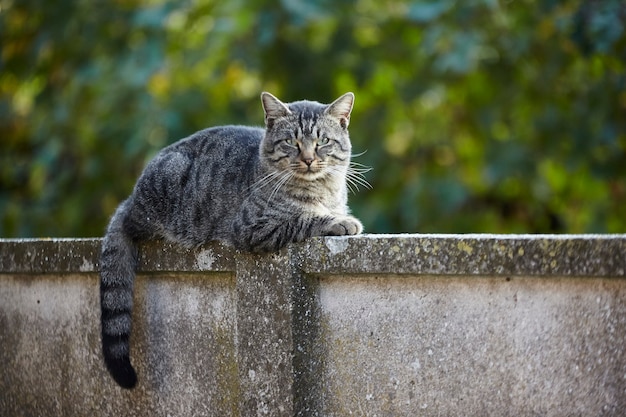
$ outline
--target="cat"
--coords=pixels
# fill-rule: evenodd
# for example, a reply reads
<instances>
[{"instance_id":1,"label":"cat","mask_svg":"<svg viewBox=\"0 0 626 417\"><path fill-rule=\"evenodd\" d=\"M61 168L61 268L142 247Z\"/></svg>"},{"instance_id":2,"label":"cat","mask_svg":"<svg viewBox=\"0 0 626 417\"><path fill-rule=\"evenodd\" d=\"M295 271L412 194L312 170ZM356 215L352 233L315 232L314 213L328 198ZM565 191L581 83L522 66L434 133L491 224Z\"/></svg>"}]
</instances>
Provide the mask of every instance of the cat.
<instances>
[{"instance_id":1,"label":"cat","mask_svg":"<svg viewBox=\"0 0 626 417\"><path fill-rule=\"evenodd\" d=\"M124 388L133 388L137 383L137 375L130 362L129 345L133 289L139 242L152 239L163 239L191 249L214 239L243 251L258 253L277 251L292 242L298 242L313 236L358 235L364 230L361 222L351 214L347 205L348 189L368 184L361 174L365 171L360 164L351 165L351 145L348 129L354 98L353 93L346 93L328 105L306 100L286 104L265 91L261 96L266 127L224 126L205 129L164 148L149 162L140 176L130 197L121 203L112 216L102 243L100 262L101 333L103 354L106 366L115 381Z\"/></svg>"}]
</instances>

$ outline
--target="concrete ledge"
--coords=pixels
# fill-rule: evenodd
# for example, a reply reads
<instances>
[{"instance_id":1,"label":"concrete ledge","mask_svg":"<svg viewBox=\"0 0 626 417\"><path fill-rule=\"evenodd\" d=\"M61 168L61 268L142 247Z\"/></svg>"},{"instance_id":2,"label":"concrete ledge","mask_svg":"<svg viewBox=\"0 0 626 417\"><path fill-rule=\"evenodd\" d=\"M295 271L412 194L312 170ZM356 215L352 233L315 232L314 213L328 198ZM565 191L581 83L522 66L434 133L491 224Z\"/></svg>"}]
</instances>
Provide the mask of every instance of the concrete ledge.
<instances>
[{"instance_id":1,"label":"concrete ledge","mask_svg":"<svg viewBox=\"0 0 626 417\"><path fill-rule=\"evenodd\" d=\"M341 274L346 273L368 274L373 273L457 275L517 275L526 276L549 275L578 276L626 276L626 235L493 235L489 234L465 235L425 235L366 235L355 237L337 237L315 238L301 244L292 246L293 251L304 254L300 268L307 273ZM0 273L52 273L97 272L101 239L0 239ZM234 271L236 250L218 243L210 243L196 250L187 250L165 242L151 242L142 246L139 271L146 272L184 271L189 272Z\"/></svg>"},{"instance_id":2,"label":"concrete ledge","mask_svg":"<svg viewBox=\"0 0 626 417\"><path fill-rule=\"evenodd\" d=\"M132 353L141 380L136 390L122 391L106 373L100 355L98 289L99 239L0 240L0 409L3 416L163 415L178 416L286 416L545 415L622 415L626 405L626 235L369 235L346 238L316 238L269 255L247 255L215 242L190 251L160 241L142 245L136 285Z\"/></svg>"},{"instance_id":3,"label":"concrete ledge","mask_svg":"<svg viewBox=\"0 0 626 417\"><path fill-rule=\"evenodd\" d=\"M0 239L0 273L34 274L61 273L81 273L98 272L101 239L97 238L89 239ZM215 272L235 270L235 250L216 242L208 244L204 247L197 250L189 250L166 242L159 241L142 244L138 268L139 272L202 272L211 271Z\"/></svg>"},{"instance_id":4,"label":"concrete ledge","mask_svg":"<svg viewBox=\"0 0 626 417\"><path fill-rule=\"evenodd\" d=\"M302 269L308 273L340 274L345 273L368 274L417 274L503 276L508 275L531 276L556 275L571 276L624 276L626 272L626 235L480 235L367 235L360 237L312 239L304 244L302 252L308 254L303 260Z\"/></svg>"}]
</instances>

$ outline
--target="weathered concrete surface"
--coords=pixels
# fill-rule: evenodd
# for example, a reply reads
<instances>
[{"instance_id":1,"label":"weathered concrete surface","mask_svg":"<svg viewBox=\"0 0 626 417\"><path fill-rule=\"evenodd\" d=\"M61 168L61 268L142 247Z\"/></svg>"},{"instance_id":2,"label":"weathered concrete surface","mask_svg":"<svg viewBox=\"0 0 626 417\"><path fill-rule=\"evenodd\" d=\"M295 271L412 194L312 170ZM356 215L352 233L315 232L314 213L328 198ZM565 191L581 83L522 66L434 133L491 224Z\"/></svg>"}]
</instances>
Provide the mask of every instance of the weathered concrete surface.
<instances>
[{"instance_id":1,"label":"weathered concrete surface","mask_svg":"<svg viewBox=\"0 0 626 417\"><path fill-rule=\"evenodd\" d=\"M417 274L499 276L514 275L537 276L624 276L626 272L626 241L623 235L423 235L366 235L362 237L312 239L304 244L303 252L310 255L304 257L302 268L305 272L334 274L349 273L369 274L374 273L397 274Z\"/></svg>"},{"instance_id":2,"label":"weathered concrete surface","mask_svg":"<svg viewBox=\"0 0 626 417\"><path fill-rule=\"evenodd\" d=\"M531 416L624 415L626 408L626 284L617 280L514 278L445 278L433 276L419 277L376 277L346 276L320 280L321 328L316 344L323 347L319 377L322 381L314 415L325 416L370 415L375 416L468 415L482 416L525 415Z\"/></svg>"},{"instance_id":3,"label":"weathered concrete surface","mask_svg":"<svg viewBox=\"0 0 626 417\"><path fill-rule=\"evenodd\" d=\"M235 415L238 407L238 384L234 326L235 318L234 278L226 274L196 275L139 275L136 284L132 357L142 380L137 389L131 392L118 388L103 368L100 347L98 280L95 273L83 274L34 276L26 275L0 276L0 365L3 370L0 377L0 416L67 416L106 415L151 416L171 414L204 416Z\"/></svg>"},{"instance_id":4,"label":"weathered concrete surface","mask_svg":"<svg viewBox=\"0 0 626 417\"><path fill-rule=\"evenodd\" d=\"M240 404L241 416L294 416L293 405L292 329L291 312L292 306L291 291L291 272L285 250L280 253L265 256L255 255L237 257L237 324L239 375L241 385Z\"/></svg>"},{"instance_id":5,"label":"weathered concrete surface","mask_svg":"<svg viewBox=\"0 0 626 417\"><path fill-rule=\"evenodd\" d=\"M96 238L86 239L62 239L0 239L0 273L39 274L54 273L99 272L98 266L101 240ZM145 243L141 247L138 269L141 272L175 272L234 271L235 253L233 249L220 244L209 244L201 248L194 250L185 249L163 241Z\"/></svg>"},{"instance_id":6,"label":"weathered concrete surface","mask_svg":"<svg viewBox=\"0 0 626 417\"><path fill-rule=\"evenodd\" d=\"M526 416L597 415L622 416L626 403L626 236L375 235L358 237L312 239L275 255L247 256L217 243L187 251L160 241L142 246L135 298L132 356L141 380L134 392L119 389L101 364L97 270L100 239L0 240L0 415L5 416L252 416L377 416L506 415Z\"/></svg>"}]
</instances>

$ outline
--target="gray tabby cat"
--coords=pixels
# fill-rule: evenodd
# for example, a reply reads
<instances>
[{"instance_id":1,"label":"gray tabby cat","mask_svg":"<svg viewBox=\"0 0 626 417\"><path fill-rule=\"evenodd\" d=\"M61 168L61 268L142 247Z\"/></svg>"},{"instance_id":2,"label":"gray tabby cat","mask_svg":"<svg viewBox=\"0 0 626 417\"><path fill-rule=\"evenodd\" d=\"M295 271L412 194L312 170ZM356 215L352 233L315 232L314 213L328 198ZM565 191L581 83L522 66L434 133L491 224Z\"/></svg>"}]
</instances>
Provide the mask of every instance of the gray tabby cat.
<instances>
[{"instance_id":1,"label":"gray tabby cat","mask_svg":"<svg viewBox=\"0 0 626 417\"><path fill-rule=\"evenodd\" d=\"M265 116L265 129L239 126L224 126L202 130L165 148L148 164L138 180L131 196L118 207L109 224L103 241L100 262L100 277L102 347L106 366L117 383L126 389L136 386L137 377L129 359L129 345L134 278L138 252L137 245L139 241L162 238L186 247L194 247L211 240L219 240L245 251L258 252L276 251L291 242L298 242L313 236L360 234L364 230L359 220L349 214L347 203L347 181L366 184L350 166L351 145L347 128L354 99L352 92L345 94L329 105L306 101L285 104L269 93L263 93L261 97Z\"/></svg>"}]
</instances>

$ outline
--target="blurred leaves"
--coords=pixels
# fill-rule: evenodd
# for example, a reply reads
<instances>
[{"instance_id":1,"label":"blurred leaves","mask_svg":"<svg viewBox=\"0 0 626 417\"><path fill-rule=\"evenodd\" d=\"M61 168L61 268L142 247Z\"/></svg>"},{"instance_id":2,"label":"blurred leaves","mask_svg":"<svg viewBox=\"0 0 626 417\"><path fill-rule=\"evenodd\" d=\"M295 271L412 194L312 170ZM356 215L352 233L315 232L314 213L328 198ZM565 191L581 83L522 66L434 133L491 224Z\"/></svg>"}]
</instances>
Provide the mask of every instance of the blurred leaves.
<instances>
[{"instance_id":1,"label":"blurred leaves","mask_svg":"<svg viewBox=\"0 0 626 417\"><path fill-rule=\"evenodd\" d=\"M0 236L100 236L116 205L128 195L144 164L159 148L204 127L229 123L262 124L262 113L258 95L267 89L287 101L305 98L328 102L347 90L357 95L350 129L355 152L368 151L356 160L375 168L367 175L374 188L351 196L351 205L369 232L626 232L626 7L622 0L544 2L481 0L463 1L356 0L270 1L161 0L67 1L0 1Z\"/></svg>"}]
</instances>

